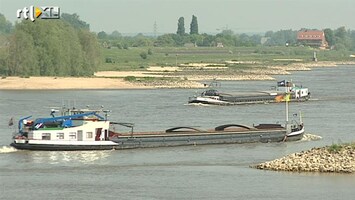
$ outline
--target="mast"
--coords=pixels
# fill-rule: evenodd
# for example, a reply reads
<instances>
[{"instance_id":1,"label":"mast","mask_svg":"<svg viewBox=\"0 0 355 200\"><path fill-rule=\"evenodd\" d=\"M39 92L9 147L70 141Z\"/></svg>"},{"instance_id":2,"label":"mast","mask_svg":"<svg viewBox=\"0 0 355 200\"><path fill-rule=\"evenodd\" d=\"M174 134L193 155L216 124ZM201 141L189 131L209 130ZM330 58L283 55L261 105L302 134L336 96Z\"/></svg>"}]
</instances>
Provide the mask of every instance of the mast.
<instances>
[{"instance_id":1,"label":"mast","mask_svg":"<svg viewBox=\"0 0 355 200\"><path fill-rule=\"evenodd\" d=\"M285 81L285 86L286 88L284 100L285 100L285 104L286 120L286 124L288 124L289 118L289 107L288 103L290 100L291 91L290 87L293 87L292 79L291 78L291 82Z\"/></svg>"},{"instance_id":2,"label":"mast","mask_svg":"<svg viewBox=\"0 0 355 200\"><path fill-rule=\"evenodd\" d=\"M290 100L290 93L288 92L286 92L285 96L284 100L285 98L285 104L286 116L286 120L285 124L286 130L287 133L291 133L291 124L289 124L289 109L288 111L289 107L288 104Z\"/></svg>"},{"instance_id":3,"label":"mast","mask_svg":"<svg viewBox=\"0 0 355 200\"><path fill-rule=\"evenodd\" d=\"M288 108L289 110L288 105L289 96L288 95L290 94L286 93L285 98L285 103L286 117L286 124L288 124L289 118L289 111Z\"/></svg>"}]
</instances>

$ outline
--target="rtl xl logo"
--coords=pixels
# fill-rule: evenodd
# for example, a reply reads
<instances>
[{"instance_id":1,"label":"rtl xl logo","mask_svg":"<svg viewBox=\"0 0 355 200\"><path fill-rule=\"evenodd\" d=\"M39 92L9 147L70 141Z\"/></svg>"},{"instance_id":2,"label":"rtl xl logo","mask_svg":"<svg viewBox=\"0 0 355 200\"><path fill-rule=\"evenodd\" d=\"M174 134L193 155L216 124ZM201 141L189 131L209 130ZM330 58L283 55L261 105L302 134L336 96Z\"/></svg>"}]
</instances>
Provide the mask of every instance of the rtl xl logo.
<instances>
[{"instance_id":1,"label":"rtl xl logo","mask_svg":"<svg viewBox=\"0 0 355 200\"><path fill-rule=\"evenodd\" d=\"M17 12L17 18L21 18L22 17L27 20L28 19L32 20L30 21L35 21L36 18L47 19L59 19L60 17L60 9L59 7L51 6L44 6L38 7L30 6L29 8L25 7L22 9L18 9Z\"/></svg>"}]
</instances>

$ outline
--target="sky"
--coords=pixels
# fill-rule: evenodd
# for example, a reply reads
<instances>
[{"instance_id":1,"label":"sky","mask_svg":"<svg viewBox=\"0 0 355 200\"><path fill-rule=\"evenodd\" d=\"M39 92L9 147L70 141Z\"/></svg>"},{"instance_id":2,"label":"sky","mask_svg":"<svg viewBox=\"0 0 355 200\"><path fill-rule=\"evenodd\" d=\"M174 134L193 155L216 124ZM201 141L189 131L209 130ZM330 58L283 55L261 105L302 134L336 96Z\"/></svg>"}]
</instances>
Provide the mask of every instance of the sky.
<instances>
[{"instance_id":1,"label":"sky","mask_svg":"<svg viewBox=\"0 0 355 200\"><path fill-rule=\"evenodd\" d=\"M229 29L236 33L262 33L270 30L274 31L290 29L294 30L298 30L302 28L323 29L328 28L334 29L344 26L348 29L355 30L355 0L0 0L0 13L4 14L7 19L13 23L18 20L16 17L16 11L25 7L33 6L60 6L60 13L77 13L81 19L90 24L90 30L97 32L103 31L110 33L116 30L121 33L154 33L154 25L156 22L157 34L170 33L176 33L178 19L183 16L185 20L185 31L189 32L192 15L197 17L200 33L218 33L222 30Z\"/></svg>"}]
</instances>

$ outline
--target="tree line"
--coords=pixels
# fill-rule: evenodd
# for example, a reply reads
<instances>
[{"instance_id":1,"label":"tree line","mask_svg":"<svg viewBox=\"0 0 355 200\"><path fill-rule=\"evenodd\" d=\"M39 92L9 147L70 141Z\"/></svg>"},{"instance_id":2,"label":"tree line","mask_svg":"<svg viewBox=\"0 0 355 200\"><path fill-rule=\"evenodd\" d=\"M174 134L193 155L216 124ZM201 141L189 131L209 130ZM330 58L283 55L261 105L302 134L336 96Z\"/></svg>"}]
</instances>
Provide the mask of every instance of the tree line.
<instances>
[{"instance_id":1,"label":"tree line","mask_svg":"<svg viewBox=\"0 0 355 200\"><path fill-rule=\"evenodd\" d=\"M61 20L44 20L38 19L34 22L27 20L23 20L13 26L5 19L3 15L0 15L0 41L3 40L0 44L0 74L11 76L90 76L96 71L101 61L100 48L96 34L89 31L89 24L80 20L78 15L74 14L62 14Z\"/></svg>"},{"instance_id":2,"label":"tree line","mask_svg":"<svg viewBox=\"0 0 355 200\"><path fill-rule=\"evenodd\" d=\"M291 46L299 45L297 41L297 34L298 30L291 30L268 31L264 34L235 34L232 30L228 29L223 30L219 33L215 34L199 33L199 29L196 15L193 15L190 25L190 31L188 35L185 30L184 16L179 18L177 24L177 29L176 33L170 33L161 35L157 37L149 36L145 36L141 33L134 36L122 36L117 30L109 34L103 31L99 32L98 35L99 40L106 43L108 47L116 47L126 49L130 47L158 46L159 47L181 47L188 43L192 43L198 46L205 47L215 47L219 43L226 47L253 47L262 45L267 46L283 46L287 44ZM337 50L355 50L355 30L348 30L344 27L340 27L333 30L329 28L324 29L326 39L330 47Z\"/></svg>"}]
</instances>

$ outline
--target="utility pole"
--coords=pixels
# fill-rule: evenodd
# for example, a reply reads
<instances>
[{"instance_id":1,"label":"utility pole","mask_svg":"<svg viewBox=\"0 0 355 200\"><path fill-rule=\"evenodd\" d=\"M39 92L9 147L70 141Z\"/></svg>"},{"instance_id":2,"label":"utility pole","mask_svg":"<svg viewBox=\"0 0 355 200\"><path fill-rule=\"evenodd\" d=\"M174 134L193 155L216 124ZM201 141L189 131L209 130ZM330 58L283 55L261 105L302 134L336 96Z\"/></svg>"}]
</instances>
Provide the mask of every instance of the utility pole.
<instances>
[{"instance_id":1,"label":"utility pole","mask_svg":"<svg viewBox=\"0 0 355 200\"><path fill-rule=\"evenodd\" d=\"M153 31L154 37L157 37L157 24L155 20L153 27Z\"/></svg>"}]
</instances>

